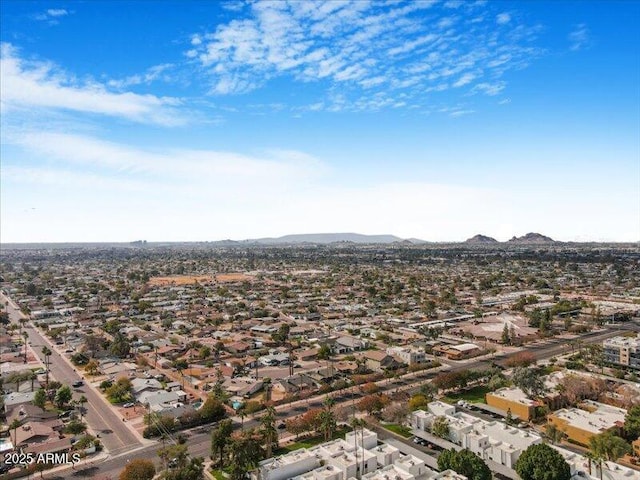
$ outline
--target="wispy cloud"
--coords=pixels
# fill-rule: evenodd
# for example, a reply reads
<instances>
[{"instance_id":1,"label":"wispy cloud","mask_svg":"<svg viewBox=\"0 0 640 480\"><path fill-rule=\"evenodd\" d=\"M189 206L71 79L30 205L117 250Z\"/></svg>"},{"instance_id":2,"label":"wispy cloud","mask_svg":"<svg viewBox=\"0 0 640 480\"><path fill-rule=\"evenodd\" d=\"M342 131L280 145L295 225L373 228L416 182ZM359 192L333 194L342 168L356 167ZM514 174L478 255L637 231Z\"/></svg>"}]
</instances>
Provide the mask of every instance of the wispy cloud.
<instances>
[{"instance_id":1,"label":"wispy cloud","mask_svg":"<svg viewBox=\"0 0 640 480\"><path fill-rule=\"evenodd\" d=\"M496 22L500 25L504 25L508 24L511 20L511 15L508 13L504 12L499 14L496 17Z\"/></svg>"},{"instance_id":2,"label":"wispy cloud","mask_svg":"<svg viewBox=\"0 0 640 480\"><path fill-rule=\"evenodd\" d=\"M178 110L181 101L175 98L136 94L131 92L112 92L103 84L91 81L80 81L50 63L41 61L30 61L19 57L17 50L10 44L4 42L1 46L0 69L0 101L3 114L18 110L27 110L31 113L38 109L58 111L69 111L87 114L95 114L121 118L137 122L172 126L185 124L187 120Z\"/></svg>"},{"instance_id":3,"label":"wispy cloud","mask_svg":"<svg viewBox=\"0 0 640 480\"><path fill-rule=\"evenodd\" d=\"M59 23L59 19L63 17L68 16L71 12L65 9L47 9L46 11L37 14L32 17L36 20L46 22L51 25L56 25Z\"/></svg>"},{"instance_id":4,"label":"wispy cloud","mask_svg":"<svg viewBox=\"0 0 640 480\"><path fill-rule=\"evenodd\" d=\"M150 188L154 182L167 182L187 188L194 185L221 188L227 191L232 184L235 189L242 184L281 182L285 183L321 173L324 167L312 156L295 150L274 149L263 151L253 155L211 150L195 150L180 148L162 152L134 147L129 145L101 140L92 136L58 132L24 131L4 134L3 144L17 147L31 155L47 158L54 169L94 175L101 174L107 177L122 177L149 183Z\"/></svg>"},{"instance_id":5,"label":"wispy cloud","mask_svg":"<svg viewBox=\"0 0 640 480\"><path fill-rule=\"evenodd\" d=\"M336 1L320 3L284 1L260 1L248 3L233 20L218 25L215 31L193 35L190 48L184 55L200 65L211 83L211 93L221 95L246 93L260 88L275 78L287 78L294 82L323 84L326 96L316 99L330 110L367 108L359 99L364 95L383 92L389 99L389 106L405 100L424 101L425 94L463 87L473 89L477 83L507 86L500 78L510 69L522 67L543 52L534 45L537 29L517 22L507 12L490 12L495 7L479 2L449 1L443 4L425 1L371 2L356 0ZM342 95L339 103L331 102L331 90L338 88ZM496 90L478 88L475 92L495 94ZM496 22L502 25L498 32L495 28Z\"/></svg>"},{"instance_id":6,"label":"wispy cloud","mask_svg":"<svg viewBox=\"0 0 640 480\"><path fill-rule=\"evenodd\" d=\"M159 79L166 81L172 80L168 72L176 66L174 64L166 63L167 64L162 64L151 67L143 73L130 76L123 79L112 79L107 82L108 86L113 87L117 89L121 89L139 85L147 85Z\"/></svg>"},{"instance_id":7,"label":"wispy cloud","mask_svg":"<svg viewBox=\"0 0 640 480\"><path fill-rule=\"evenodd\" d=\"M568 39L570 43L570 49L573 51L577 51L589 46L590 42L590 32L585 24L577 24L574 28L568 35Z\"/></svg>"}]
</instances>

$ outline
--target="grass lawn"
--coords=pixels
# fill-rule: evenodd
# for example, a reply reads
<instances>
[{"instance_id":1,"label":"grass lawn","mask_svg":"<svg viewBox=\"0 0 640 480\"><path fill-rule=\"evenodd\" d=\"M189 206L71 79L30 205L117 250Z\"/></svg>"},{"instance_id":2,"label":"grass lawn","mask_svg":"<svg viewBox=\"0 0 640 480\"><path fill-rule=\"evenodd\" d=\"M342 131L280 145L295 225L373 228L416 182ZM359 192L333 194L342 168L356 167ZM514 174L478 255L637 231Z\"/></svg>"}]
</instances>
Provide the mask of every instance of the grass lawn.
<instances>
[{"instance_id":1,"label":"grass lawn","mask_svg":"<svg viewBox=\"0 0 640 480\"><path fill-rule=\"evenodd\" d=\"M273 455L285 454L292 451L303 448L309 448L314 446L325 442L323 434L318 436L310 437L287 445L279 448ZM333 435L331 439L332 440L339 438L344 438L344 436L347 432L351 431L351 428L339 428Z\"/></svg>"},{"instance_id":2,"label":"grass lawn","mask_svg":"<svg viewBox=\"0 0 640 480\"><path fill-rule=\"evenodd\" d=\"M225 480L227 479L222 472L223 471L217 470L212 470L211 472L214 477L218 480Z\"/></svg>"},{"instance_id":3,"label":"grass lawn","mask_svg":"<svg viewBox=\"0 0 640 480\"><path fill-rule=\"evenodd\" d=\"M410 438L412 435L411 430L407 427L402 425L396 424L381 424L384 428L404 437L405 438Z\"/></svg>"},{"instance_id":4,"label":"grass lawn","mask_svg":"<svg viewBox=\"0 0 640 480\"><path fill-rule=\"evenodd\" d=\"M489 390L485 385L481 385L472 388L466 391L461 392L457 393L451 393L444 397L442 400L448 403L454 403L460 400L465 400L471 403L485 403L485 394L489 392Z\"/></svg>"}]
</instances>

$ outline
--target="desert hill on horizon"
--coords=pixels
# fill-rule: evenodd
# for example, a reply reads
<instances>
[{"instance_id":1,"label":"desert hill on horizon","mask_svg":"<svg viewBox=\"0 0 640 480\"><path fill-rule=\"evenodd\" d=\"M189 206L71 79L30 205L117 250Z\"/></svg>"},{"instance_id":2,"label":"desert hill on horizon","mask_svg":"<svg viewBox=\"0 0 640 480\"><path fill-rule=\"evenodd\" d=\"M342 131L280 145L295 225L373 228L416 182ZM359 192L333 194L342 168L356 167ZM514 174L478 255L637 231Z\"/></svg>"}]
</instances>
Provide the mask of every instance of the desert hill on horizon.
<instances>
[{"instance_id":1,"label":"desert hill on horizon","mask_svg":"<svg viewBox=\"0 0 640 480\"><path fill-rule=\"evenodd\" d=\"M427 240L412 238L405 239L392 234L384 234L372 235L353 233L322 233L300 234L292 234L279 237L270 237L254 239L249 239L240 241L224 240L222 242L237 244L277 245L306 243L319 244L344 243L367 244L390 244L397 243L408 244L447 243L493 244L504 243L560 243L547 236L537 233L532 232L520 237L515 236L506 242L501 242L492 237L479 234L463 242L459 241L432 242Z\"/></svg>"},{"instance_id":2,"label":"desert hill on horizon","mask_svg":"<svg viewBox=\"0 0 640 480\"><path fill-rule=\"evenodd\" d=\"M598 241L594 240L576 241L558 241L539 233L531 232L519 237L514 236L506 241L501 241L489 236L478 234L463 241L431 241L415 238L402 238L395 235L387 234L372 235L353 233L327 233L293 234L277 237L267 237L254 239L234 240L230 239L218 240L174 241L150 240L90 242L77 242L73 241L57 242L16 242L0 243L5 248L49 248L72 247L120 247L124 246L135 247L166 245L206 245L220 247L308 245L320 245L343 244L372 245L376 244L387 245L425 245L454 244L478 246L519 245L552 245L592 243L601 244L635 244L639 242Z\"/></svg>"}]
</instances>

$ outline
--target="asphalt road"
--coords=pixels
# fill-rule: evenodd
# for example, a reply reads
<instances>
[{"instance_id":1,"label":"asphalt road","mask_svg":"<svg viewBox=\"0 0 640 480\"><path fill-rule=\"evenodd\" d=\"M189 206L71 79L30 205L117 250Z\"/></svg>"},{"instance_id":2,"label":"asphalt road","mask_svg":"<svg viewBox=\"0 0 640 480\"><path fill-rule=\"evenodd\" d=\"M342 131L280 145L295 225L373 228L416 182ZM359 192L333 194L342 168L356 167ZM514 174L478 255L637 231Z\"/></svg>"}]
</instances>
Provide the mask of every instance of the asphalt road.
<instances>
[{"instance_id":1,"label":"asphalt road","mask_svg":"<svg viewBox=\"0 0 640 480\"><path fill-rule=\"evenodd\" d=\"M113 410L104 397L85 382L84 386L74 389L74 399L78 400L82 394L87 398L85 420L93 431L100 434L100 440L110 454L115 454L135 448L141 445L140 439ZM61 383L71 386L74 382L84 379L60 353L53 344L36 329L29 324L25 324L25 330L28 334L28 341L32 349L44 365L44 356L41 349L46 344L53 352L50 358L50 376ZM7 308L11 321L18 324L23 315L10 301ZM7 301L4 295L0 295L3 302Z\"/></svg>"}]
</instances>

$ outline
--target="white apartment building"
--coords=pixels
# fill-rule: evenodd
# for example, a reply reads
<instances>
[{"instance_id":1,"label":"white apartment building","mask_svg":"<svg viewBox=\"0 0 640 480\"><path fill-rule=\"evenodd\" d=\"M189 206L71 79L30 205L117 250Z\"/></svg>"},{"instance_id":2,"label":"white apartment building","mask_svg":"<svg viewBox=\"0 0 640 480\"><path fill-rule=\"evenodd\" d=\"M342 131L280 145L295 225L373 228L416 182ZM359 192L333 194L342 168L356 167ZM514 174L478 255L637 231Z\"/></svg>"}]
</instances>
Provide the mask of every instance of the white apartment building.
<instances>
[{"instance_id":1,"label":"white apartment building","mask_svg":"<svg viewBox=\"0 0 640 480\"><path fill-rule=\"evenodd\" d=\"M449 421L449 440L463 448L467 448L485 460L489 460L513 469L517 460L522 452L531 445L541 443L542 439L539 435L523 430L509 426L501 422L487 421L462 412L455 412L455 407L441 402L433 402L428 405L428 411L420 410L413 412L411 416L411 424L414 434L420 437L422 432L429 432L434 421L438 417L443 416Z\"/></svg>"},{"instance_id":2,"label":"white apartment building","mask_svg":"<svg viewBox=\"0 0 640 480\"><path fill-rule=\"evenodd\" d=\"M602 478L600 475L600 467L598 463L594 461L590 461L584 456L557 446L550 445L560 453L569 465L571 470L572 478L586 480L616 480L640 480L640 471L629 468L613 462L606 461L602 463Z\"/></svg>"},{"instance_id":3,"label":"white apartment building","mask_svg":"<svg viewBox=\"0 0 640 480\"><path fill-rule=\"evenodd\" d=\"M332 440L308 449L301 449L279 457L264 460L251 475L252 480L354 480L358 478L369 480L466 480L466 478L452 471L437 473L426 466L423 460L413 455L404 455L394 446L384 443L378 444L377 434L367 429L346 434L345 439Z\"/></svg>"}]
</instances>

